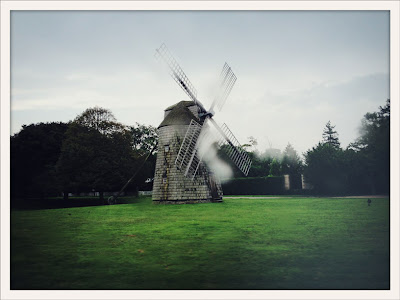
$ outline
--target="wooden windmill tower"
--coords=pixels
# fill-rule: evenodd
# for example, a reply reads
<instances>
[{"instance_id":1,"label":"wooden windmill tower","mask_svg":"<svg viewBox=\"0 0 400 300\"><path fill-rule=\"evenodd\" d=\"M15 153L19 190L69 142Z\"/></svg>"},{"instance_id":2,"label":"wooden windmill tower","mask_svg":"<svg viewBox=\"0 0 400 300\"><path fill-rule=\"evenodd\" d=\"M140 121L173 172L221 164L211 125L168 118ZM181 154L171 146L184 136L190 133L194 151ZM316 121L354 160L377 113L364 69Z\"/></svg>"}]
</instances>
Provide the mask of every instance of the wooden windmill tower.
<instances>
[{"instance_id":1,"label":"wooden windmill tower","mask_svg":"<svg viewBox=\"0 0 400 300\"><path fill-rule=\"evenodd\" d=\"M191 101L182 101L165 109L164 119L158 128L158 149L153 188L153 202L158 203L191 203L214 202L222 201L222 190L220 182L205 158L205 153L211 151L216 147L221 147L225 150L226 154L247 177L251 164L251 160L229 129L224 123L220 128L212 118L214 114L213 108L216 106L221 110L236 80L236 77L229 66L225 62L220 78L220 89L209 110L206 110L197 97L197 92L185 74L163 43L160 48L156 50L156 57L163 60L169 67L171 76L186 93Z\"/></svg>"}]
</instances>

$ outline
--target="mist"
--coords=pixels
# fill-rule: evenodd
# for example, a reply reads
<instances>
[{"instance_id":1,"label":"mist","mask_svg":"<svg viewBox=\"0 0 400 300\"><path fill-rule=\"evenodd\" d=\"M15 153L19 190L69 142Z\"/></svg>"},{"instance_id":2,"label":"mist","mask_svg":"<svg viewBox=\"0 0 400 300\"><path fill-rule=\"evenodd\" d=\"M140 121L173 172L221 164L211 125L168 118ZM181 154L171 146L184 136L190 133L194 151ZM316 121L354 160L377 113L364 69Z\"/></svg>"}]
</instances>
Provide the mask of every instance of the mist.
<instances>
[{"instance_id":1,"label":"mist","mask_svg":"<svg viewBox=\"0 0 400 300\"><path fill-rule=\"evenodd\" d=\"M229 181L233 176L233 171L228 164L218 157L217 150L220 139L220 135L214 130L205 122L205 123L199 137L196 145L198 153L200 158L207 166L219 179L223 183Z\"/></svg>"}]
</instances>

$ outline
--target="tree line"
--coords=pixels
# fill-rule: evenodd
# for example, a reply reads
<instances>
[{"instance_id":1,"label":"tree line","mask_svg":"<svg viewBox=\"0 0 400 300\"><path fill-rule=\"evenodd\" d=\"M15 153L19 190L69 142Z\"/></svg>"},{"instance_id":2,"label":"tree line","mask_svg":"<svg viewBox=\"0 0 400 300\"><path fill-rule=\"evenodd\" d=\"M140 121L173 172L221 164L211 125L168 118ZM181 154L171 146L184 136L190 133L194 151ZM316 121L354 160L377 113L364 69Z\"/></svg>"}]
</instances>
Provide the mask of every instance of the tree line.
<instances>
[{"instance_id":1,"label":"tree line","mask_svg":"<svg viewBox=\"0 0 400 300\"><path fill-rule=\"evenodd\" d=\"M117 191L131 177L137 167L156 144L157 138L156 128L136 123L132 126L127 126L118 122L110 110L98 107L87 109L68 123L58 122L24 125L21 131L11 136L11 197L44 197L64 195L71 193L83 193L98 192L102 199L104 192ZM366 114L362 120L360 135L355 141L345 148L341 147L338 133L329 120L322 132L322 140L301 156L289 142L284 151L270 148L261 153L256 150L257 140L251 136L248 143L242 146L252 158L252 165L248 177L272 177L287 174L299 180L301 173L314 188L313 193L324 194L390 193L390 99L376 112ZM156 154L153 154L145 164L143 169L128 187L128 191L151 190L154 173ZM230 160L226 159L234 171L234 178L242 177L241 173ZM301 190L301 181L295 180L292 188ZM224 159L222 150L219 155Z\"/></svg>"},{"instance_id":2,"label":"tree line","mask_svg":"<svg viewBox=\"0 0 400 300\"><path fill-rule=\"evenodd\" d=\"M334 129L335 127L328 122L323 132L323 140L305 153L305 164L304 173L317 192L333 194L353 194L357 193L388 194L390 190L390 100L387 100L384 106L380 106L378 112L368 113L365 114L361 124L360 135L356 140L344 149L340 145L338 134Z\"/></svg>"},{"instance_id":3,"label":"tree line","mask_svg":"<svg viewBox=\"0 0 400 300\"><path fill-rule=\"evenodd\" d=\"M145 154L156 145L157 139L156 128L136 123L134 126L127 126L118 122L110 110L98 107L87 109L73 120L67 123L58 122L24 125L21 131L11 137L11 197L40 197L59 196L62 192L65 198L70 193L84 193L98 192L101 199L106 191L118 191L122 186L132 175L135 169L141 162ZM154 154L148 160L141 171L129 187L127 191L134 191L138 189L151 189L151 182L145 184L146 178L152 178L154 173L155 159Z\"/></svg>"},{"instance_id":4,"label":"tree line","mask_svg":"<svg viewBox=\"0 0 400 300\"><path fill-rule=\"evenodd\" d=\"M304 153L302 158L289 142L283 152L278 149L270 148L261 153L255 149L258 141L253 137L249 137L249 142L243 145L252 159L252 165L248 177L268 177L279 176L287 174L296 180L291 180L291 187L296 190L301 189L301 174L313 187L312 193L323 194L355 194L366 193L377 194L381 193L388 194L390 190L390 100L387 100L384 106L380 106L378 112L366 113L362 119L359 137L345 148L341 147L338 133L329 120L322 131L322 140ZM238 179L242 176L232 163L226 160L234 170L234 177Z\"/></svg>"}]
</instances>

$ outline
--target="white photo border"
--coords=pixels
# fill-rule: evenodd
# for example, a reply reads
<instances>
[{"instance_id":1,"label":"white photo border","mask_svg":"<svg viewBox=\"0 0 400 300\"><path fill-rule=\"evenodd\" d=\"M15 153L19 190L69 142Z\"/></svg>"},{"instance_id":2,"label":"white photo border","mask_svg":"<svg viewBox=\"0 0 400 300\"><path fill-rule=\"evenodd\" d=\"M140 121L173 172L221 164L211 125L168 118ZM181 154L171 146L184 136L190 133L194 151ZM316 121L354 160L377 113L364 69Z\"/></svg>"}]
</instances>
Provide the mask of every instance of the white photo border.
<instances>
[{"instance_id":1,"label":"white photo border","mask_svg":"<svg viewBox=\"0 0 400 300\"><path fill-rule=\"evenodd\" d=\"M400 299L399 288L399 218L400 214L399 201L399 94L399 35L399 18L400 2L396 1L1 1L1 8L1 299L156 299ZM314 290L310 291L280 290L202 290L190 291L156 290L86 291L69 290L61 291L42 290L28 291L10 290L10 175L10 73L10 15L12 10L312 10L385 10L390 11L390 88L391 110L391 171L390 224L391 233L390 248L391 257L390 290L379 291L353 290L348 291L338 290Z\"/></svg>"}]
</instances>

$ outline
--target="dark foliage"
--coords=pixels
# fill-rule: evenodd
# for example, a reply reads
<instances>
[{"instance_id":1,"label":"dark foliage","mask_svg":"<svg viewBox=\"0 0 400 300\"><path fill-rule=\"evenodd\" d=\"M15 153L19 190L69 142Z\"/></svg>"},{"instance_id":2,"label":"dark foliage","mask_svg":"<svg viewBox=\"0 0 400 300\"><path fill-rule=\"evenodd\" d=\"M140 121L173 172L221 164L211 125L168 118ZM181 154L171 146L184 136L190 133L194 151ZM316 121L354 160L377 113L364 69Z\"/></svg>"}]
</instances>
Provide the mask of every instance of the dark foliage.
<instances>
[{"instance_id":1,"label":"dark foliage","mask_svg":"<svg viewBox=\"0 0 400 300\"><path fill-rule=\"evenodd\" d=\"M73 192L88 192L93 190L101 192L117 190L129 178L134 163L134 159L131 151L130 142L130 135L126 132L116 132L106 135L91 127L88 127L72 122L66 133L66 137L63 143L61 154L57 164L57 171L64 191Z\"/></svg>"},{"instance_id":2,"label":"dark foliage","mask_svg":"<svg viewBox=\"0 0 400 300\"><path fill-rule=\"evenodd\" d=\"M11 197L33 196L38 197L52 196L57 194L59 190L59 186L55 176L55 165L61 152L61 147L68 124L59 122L60 123L41 123L28 125L24 125L21 131L11 137L11 157L10 161L11 177Z\"/></svg>"},{"instance_id":3,"label":"dark foliage","mask_svg":"<svg viewBox=\"0 0 400 300\"><path fill-rule=\"evenodd\" d=\"M134 151L140 155L143 155L150 152L152 148L156 146L158 139L157 135L157 131L155 127L151 126L142 125L138 123L134 124L136 125L128 127L132 137L132 147Z\"/></svg>"},{"instance_id":4,"label":"dark foliage","mask_svg":"<svg viewBox=\"0 0 400 300\"><path fill-rule=\"evenodd\" d=\"M307 178L313 185L316 191L320 193L326 193L330 194L343 193L346 191L346 174L344 171L344 156L342 150L328 143L321 143L306 152L305 156L305 175Z\"/></svg>"},{"instance_id":5,"label":"dark foliage","mask_svg":"<svg viewBox=\"0 0 400 300\"><path fill-rule=\"evenodd\" d=\"M100 199L105 191L114 192L119 191L133 174L151 148L157 143L156 129L151 126L137 124L131 127L127 127L117 122L111 111L103 108L96 107L87 109L72 122L68 123L44 123L25 125L20 132L11 137L11 193L13 198L41 198L71 193L91 192L93 191L100 192ZM148 159L140 173L131 184L126 191L134 191L138 189L151 190L155 164L155 154Z\"/></svg>"},{"instance_id":6,"label":"dark foliage","mask_svg":"<svg viewBox=\"0 0 400 300\"><path fill-rule=\"evenodd\" d=\"M279 176L274 177L255 177L239 178L235 178L223 184L222 187L225 195L260 195L283 194L283 177Z\"/></svg>"},{"instance_id":7,"label":"dark foliage","mask_svg":"<svg viewBox=\"0 0 400 300\"><path fill-rule=\"evenodd\" d=\"M314 147L305 154L305 174L307 178L314 186L316 191L320 193L335 194L388 194L390 190L390 102L388 99L384 107L379 107L379 112L367 113L362 120L361 135L355 142L351 144L344 150L340 148L340 144L337 136L337 132L333 130L334 126L327 124L323 134L323 142Z\"/></svg>"},{"instance_id":8,"label":"dark foliage","mask_svg":"<svg viewBox=\"0 0 400 300\"><path fill-rule=\"evenodd\" d=\"M378 193L388 193L390 189L390 100L388 99L384 107L379 106L379 112L367 113L362 121L361 134L360 138L355 143L353 146L357 149L360 156L365 160L366 170L371 186L372 191Z\"/></svg>"}]
</instances>

